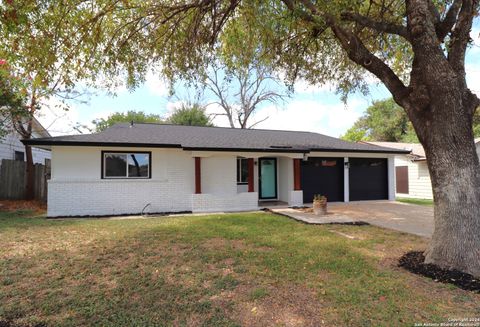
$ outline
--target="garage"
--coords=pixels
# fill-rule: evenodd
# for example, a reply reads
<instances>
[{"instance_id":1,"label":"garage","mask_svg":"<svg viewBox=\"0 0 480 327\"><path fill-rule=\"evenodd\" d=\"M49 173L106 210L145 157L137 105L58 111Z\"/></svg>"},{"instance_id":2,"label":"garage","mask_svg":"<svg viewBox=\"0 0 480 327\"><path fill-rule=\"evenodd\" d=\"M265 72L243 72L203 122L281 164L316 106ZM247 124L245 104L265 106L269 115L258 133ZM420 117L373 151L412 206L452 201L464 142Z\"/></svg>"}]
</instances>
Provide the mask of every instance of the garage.
<instances>
[{"instance_id":1,"label":"garage","mask_svg":"<svg viewBox=\"0 0 480 327\"><path fill-rule=\"evenodd\" d=\"M326 196L329 202L342 201L344 200L344 158L339 158L310 157L307 161L302 161L301 170L301 182L303 193L303 203L311 203L315 194L320 194Z\"/></svg>"},{"instance_id":2,"label":"garage","mask_svg":"<svg viewBox=\"0 0 480 327\"><path fill-rule=\"evenodd\" d=\"M388 199L388 170L387 159L379 158L349 158L349 179L350 201L367 200L375 200Z\"/></svg>"}]
</instances>

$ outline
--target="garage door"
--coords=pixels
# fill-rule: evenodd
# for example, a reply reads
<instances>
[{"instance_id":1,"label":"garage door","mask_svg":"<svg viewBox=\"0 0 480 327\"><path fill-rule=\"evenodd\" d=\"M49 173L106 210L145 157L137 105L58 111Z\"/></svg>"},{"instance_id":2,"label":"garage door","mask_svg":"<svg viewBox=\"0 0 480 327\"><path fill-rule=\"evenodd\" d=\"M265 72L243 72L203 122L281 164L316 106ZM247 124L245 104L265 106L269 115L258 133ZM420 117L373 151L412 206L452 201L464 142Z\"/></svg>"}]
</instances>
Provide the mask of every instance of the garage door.
<instances>
[{"instance_id":1,"label":"garage door","mask_svg":"<svg viewBox=\"0 0 480 327\"><path fill-rule=\"evenodd\" d=\"M320 194L326 196L329 202L339 201L343 201L344 197L344 162L343 158L333 158L311 157L306 161L302 161L301 172L301 184L303 192L303 199L304 203L311 203L315 194Z\"/></svg>"},{"instance_id":2,"label":"garage door","mask_svg":"<svg viewBox=\"0 0 480 327\"><path fill-rule=\"evenodd\" d=\"M387 159L369 158L349 158L349 179L350 199L351 201L360 200L371 200L388 199L388 173Z\"/></svg>"}]
</instances>

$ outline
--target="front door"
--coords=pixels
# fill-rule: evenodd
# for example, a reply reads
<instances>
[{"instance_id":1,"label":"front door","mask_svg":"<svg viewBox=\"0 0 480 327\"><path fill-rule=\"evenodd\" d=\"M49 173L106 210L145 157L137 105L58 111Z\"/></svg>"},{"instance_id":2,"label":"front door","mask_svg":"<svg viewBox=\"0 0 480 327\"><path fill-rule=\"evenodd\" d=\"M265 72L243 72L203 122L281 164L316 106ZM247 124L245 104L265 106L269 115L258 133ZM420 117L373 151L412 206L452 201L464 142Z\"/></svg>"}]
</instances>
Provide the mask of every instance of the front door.
<instances>
[{"instance_id":1,"label":"front door","mask_svg":"<svg viewBox=\"0 0 480 327\"><path fill-rule=\"evenodd\" d=\"M260 199L277 199L277 162L275 158L259 158L259 185L260 193L259 195Z\"/></svg>"}]
</instances>

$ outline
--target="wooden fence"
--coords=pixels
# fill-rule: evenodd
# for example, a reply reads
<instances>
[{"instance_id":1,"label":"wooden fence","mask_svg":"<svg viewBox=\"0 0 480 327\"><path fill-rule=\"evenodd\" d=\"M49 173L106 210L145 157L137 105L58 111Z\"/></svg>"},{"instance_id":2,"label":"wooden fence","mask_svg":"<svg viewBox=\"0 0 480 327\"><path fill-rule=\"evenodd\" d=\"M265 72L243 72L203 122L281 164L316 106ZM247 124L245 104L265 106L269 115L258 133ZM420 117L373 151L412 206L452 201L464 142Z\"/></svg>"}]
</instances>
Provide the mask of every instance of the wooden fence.
<instances>
[{"instance_id":1,"label":"wooden fence","mask_svg":"<svg viewBox=\"0 0 480 327\"><path fill-rule=\"evenodd\" d=\"M26 193L26 163L22 161L19 161L3 159L0 166L0 199L9 200L16 200L25 199ZM34 199L46 202L47 199L47 181L50 177L50 160L46 160L46 165L38 164L34 164Z\"/></svg>"}]
</instances>

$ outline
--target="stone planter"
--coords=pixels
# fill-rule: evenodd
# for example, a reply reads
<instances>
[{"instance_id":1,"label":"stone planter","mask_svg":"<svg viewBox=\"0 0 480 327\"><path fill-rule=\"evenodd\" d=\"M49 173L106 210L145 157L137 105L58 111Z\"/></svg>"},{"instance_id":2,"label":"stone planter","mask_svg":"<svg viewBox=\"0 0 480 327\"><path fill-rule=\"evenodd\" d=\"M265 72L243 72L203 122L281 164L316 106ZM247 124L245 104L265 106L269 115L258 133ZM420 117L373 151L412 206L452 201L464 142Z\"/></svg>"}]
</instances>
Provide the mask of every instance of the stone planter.
<instances>
[{"instance_id":1,"label":"stone planter","mask_svg":"<svg viewBox=\"0 0 480 327\"><path fill-rule=\"evenodd\" d=\"M313 203L313 211L315 215L326 215L327 213L327 201L325 197L321 198L323 199L315 199Z\"/></svg>"}]
</instances>

